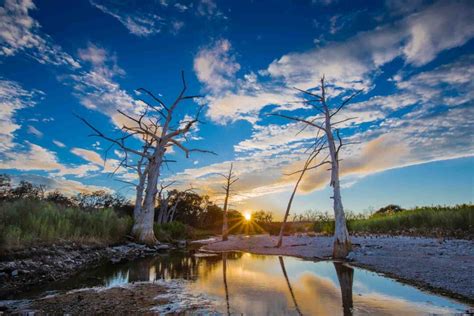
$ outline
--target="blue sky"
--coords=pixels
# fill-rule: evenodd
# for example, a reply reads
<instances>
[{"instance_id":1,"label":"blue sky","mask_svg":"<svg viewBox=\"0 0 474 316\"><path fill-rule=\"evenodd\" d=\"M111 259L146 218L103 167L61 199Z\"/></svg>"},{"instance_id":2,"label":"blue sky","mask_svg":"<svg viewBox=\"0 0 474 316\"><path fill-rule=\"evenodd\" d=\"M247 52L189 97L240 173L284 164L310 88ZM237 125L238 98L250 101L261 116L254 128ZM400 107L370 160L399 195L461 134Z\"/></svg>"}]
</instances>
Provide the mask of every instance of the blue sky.
<instances>
[{"instance_id":1,"label":"blue sky","mask_svg":"<svg viewBox=\"0 0 474 316\"><path fill-rule=\"evenodd\" d=\"M240 178L233 201L234 207L241 210L267 209L279 214L284 210L295 179L283 174L297 169L305 158L304 151L314 138L315 131L308 129L297 135L300 125L265 115L275 111L296 115L312 115L298 103L292 102L301 98L293 86L304 89L317 88L318 79L324 74L328 82L331 101L335 103L356 89L365 90L340 116L358 118L341 126L341 135L355 144L342 151L343 202L346 208L358 212L394 203L407 207L418 205L472 202L474 167L472 122L474 118L473 97L474 49L474 6L471 1L412 1L392 0L371 2L334 0L308 1L111 1L7 1L0 6L0 168L18 181L23 179L71 193L106 188L132 197L133 190L117 180L133 181L134 173L121 167L114 177L110 175L121 159L121 153L112 149L105 160L106 141L89 137L90 131L73 114L83 116L111 135L116 135L123 122L116 109L135 114L143 108L137 88L145 87L171 103L181 88L179 73L184 69L190 93L204 95L205 114L189 140L189 146L214 150L218 156L195 153L188 160L178 148L168 155L178 161L163 169L163 182L175 180L178 187L195 187L221 202L220 180L216 173L227 169L232 161ZM297 212L309 209L328 210L331 204L327 170L316 170L306 176L294 205ZM195 111L197 105L191 102L178 108L177 122ZM132 140L132 146L139 146L138 140Z\"/></svg>"}]
</instances>

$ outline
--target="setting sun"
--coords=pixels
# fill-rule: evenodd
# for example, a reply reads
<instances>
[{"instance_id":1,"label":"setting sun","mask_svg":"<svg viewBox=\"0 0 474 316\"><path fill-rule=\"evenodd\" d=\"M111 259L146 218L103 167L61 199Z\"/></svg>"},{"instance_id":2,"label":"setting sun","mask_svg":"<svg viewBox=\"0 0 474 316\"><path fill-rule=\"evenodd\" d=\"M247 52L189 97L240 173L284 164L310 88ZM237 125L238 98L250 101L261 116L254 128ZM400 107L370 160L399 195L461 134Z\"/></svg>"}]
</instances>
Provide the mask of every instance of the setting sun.
<instances>
[{"instance_id":1,"label":"setting sun","mask_svg":"<svg viewBox=\"0 0 474 316\"><path fill-rule=\"evenodd\" d=\"M251 214L249 212L245 212L244 215L244 217L246 221L250 221L251 219Z\"/></svg>"}]
</instances>

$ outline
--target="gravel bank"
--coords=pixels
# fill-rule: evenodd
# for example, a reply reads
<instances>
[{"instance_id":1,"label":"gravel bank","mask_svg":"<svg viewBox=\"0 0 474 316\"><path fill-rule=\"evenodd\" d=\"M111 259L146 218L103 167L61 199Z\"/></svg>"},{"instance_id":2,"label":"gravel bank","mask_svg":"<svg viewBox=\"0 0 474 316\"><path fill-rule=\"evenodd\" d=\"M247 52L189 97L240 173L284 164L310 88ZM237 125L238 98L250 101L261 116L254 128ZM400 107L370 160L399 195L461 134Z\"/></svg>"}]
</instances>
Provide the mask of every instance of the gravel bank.
<instances>
[{"instance_id":1,"label":"gravel bank","mask_svg":"<svg viewBox=\"0 0 474 316\"><path fill-rule=\"evenodd\" d=\"M452 239L448 240L441 239L397 236L366 236L366 237L352 237L354 248L348 259L353 265L363 267L377 272L386 274L401 281L466 301L472 304L474 303L474 247L474 241ZM284 237L283 248L274 248L278 237L264 235L256 236L230 236L229 240L225 242L213 240L206 240L203 250L214 251L243 251L260 254L285 255L314 260L330 259L332 252L332 238L320 236L316 237L300 236L302 237L290 236Z\"/></svg>"}]
</instances>

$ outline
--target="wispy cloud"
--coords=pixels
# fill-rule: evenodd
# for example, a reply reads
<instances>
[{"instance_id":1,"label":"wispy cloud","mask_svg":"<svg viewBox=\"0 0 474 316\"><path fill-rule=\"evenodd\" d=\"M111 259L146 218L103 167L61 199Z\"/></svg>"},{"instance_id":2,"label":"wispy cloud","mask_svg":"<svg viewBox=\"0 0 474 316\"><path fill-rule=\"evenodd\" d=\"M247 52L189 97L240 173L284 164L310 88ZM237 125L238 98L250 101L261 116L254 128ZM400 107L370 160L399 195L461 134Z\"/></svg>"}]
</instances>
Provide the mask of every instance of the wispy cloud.
<instances>
[{"instance_id":1,"label":"wispy cloud","mask_svg":"<svg viewBox=\"0 0 474 316\"><path fill-rule=\"evenodd\" d=\"M34 126L30 125L28 125L27 129L28 133L32 134L39 138L43 137L44 134L36 128Z\"/></svg>"},{"instance_id":2,"label":"wispy cloud","mask_svg":"<svg viewBox=\"0 0 474 316\"><path fill-rule=\"evenodd\" d=\"M65 148L66 146L65 144L57 140L53 140L52 142L57 146L61 148Z\"/></svg>"},{"instance_id":3,"label":"wispy cloud","mask_svg":"<svg viewBox=\"0 0 474 316\"><path fill-rule=\"evenodd\" d=\"M91 0L90 3L98 9L107 14L115 18L127 28L130 33L138 36L145 37L160 33L164 25L164 19L158 15L140 10L137 11L133 8L127 7L126 3L122 4L115 1Z\"/></svg>"},{"instance_id":4,"label":"wispy cloud","mask_svg":"<svg viewBox=\"0 0 474 316\"><path fill-rule=\"evenodd\" d=\"M409 16L391 25L381 26L374 30L361 33L342 43L331 43L323 47L300 53L289 53L272 62L267 70L272 77L284 79L288 85L297 85L302 88L311 88L323 74L330 75L335 85L343 87L354 86L360 89L363 82L366 88L371 86L373 75L377 68L399 57L404 58L407 63L417 66L423 65L431 61L441 51L462 45L474 36L474 21L470 18L474 13L474 8L469 1L440 1L418 13Z\"/></svg>"},{"instance_id":5,"label":"wispy cloud","mask_svg":"<svg viewBox=\"0 0 474 316\"><path fill-rule=\"evenodd\" d=\"M35 144L26 141L26 149L17 148L14 152L10 151L4 153L4 157L0 161L0 169L14 169L24 171L44 171L56 176L73 175L77 177L85 177L91 173L99 170L100 168L92 164L68 166L60 163L55 152Z\"/></svg>"},{"instance_id":6,"label":"wispy cloud","mask_svg":"<svg viewBox=\"0 0 474 316\"><path fill-rule=\"evenodd\" d=\"M124 122L123 119L117 112L117 108L127 113L137 113L143 109L143 103L135 99L115 81L117 78L125 75L125 71L117 65L117 58L104 49L89 42L88 47L78 50L78 54L81 60L85 63L84 68L90 68L69 76L70 81L66 80L74 88L74 93L79 99L81 104L87 108L97 111L112 117L113 122L120 128Z\"/></svg>"},{"instance_id":7,"label":"wispy cloud","mask_svg":"<svg viewBox=\"0 0 474 316\"><path fill-rule=\"evenodd\" d=\"M34 19L28 13L36 8L32 0L22 0L18 1L12 0L5 0L2 7L0 7L0 39L2 40L0 44L0 56L13 56L19 52L23 52L32 58L43 64L62 65L66 65L76 69L80 67L78 62L58 46L54 44L50 37L42 32L39 22Z\"/></svg>"},{"instance_id":8,"label":"wispy cloud","mask_svg":"<svg viewBox=\"0 0 474 316\"><path fill-rule=\"evenodd\" d=\"M22 127L15 119L15 115L19 110L34 106L39 98L44 94L40 90L28 91L24 89L16 82L0 78L0 148L2 151L6 151L14 147L14 133Z\"/></svg>"},{"instance_id":9,"label":"wispy cloud","mask_svg":"<svg viewBox=\"0 0 474 316\"><path fill-rule=\"evenodd\" d=\"M63 193L67 195L74 195L78 193L89 193L95 191L102 190L108 192L113 192L109 188L101 186L90 185L86 185L78 181L66 179L62 177L47 177L38 175L28 174L24 174L20 175L12 175L12 180L15 185L21 181L27 181L33 184L38 185L44 185L47 191L58 190Z\"/></svg>"},{"instance_id":10,"label":"wispy cloud","mask_svg":"<svg viewBox=\"0 0 474 316\"><path fill-rule=\"evenodd\" d=\"M222 39L217 41L208 47L202 47L196 55L194 59L194 69L199 80L205 85L206 89L214 93L218 93L233 86L234 84L236 72L240 69L240 65L236 62L236 58L232 53L231 43L227 39Z\"/></svg>"}]
</instances>

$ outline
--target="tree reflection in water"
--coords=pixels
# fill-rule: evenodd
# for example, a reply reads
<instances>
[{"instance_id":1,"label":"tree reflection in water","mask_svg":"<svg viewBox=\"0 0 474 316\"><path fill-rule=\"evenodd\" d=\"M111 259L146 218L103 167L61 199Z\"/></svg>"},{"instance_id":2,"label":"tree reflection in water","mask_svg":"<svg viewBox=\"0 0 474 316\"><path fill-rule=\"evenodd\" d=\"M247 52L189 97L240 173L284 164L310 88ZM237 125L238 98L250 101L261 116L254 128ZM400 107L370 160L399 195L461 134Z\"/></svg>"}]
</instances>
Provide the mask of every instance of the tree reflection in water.
<instances>
[{"instance_id":1,"label":"tree reflection in water","mask_svg":"<svg viewBox=\"0 0 474 316\"><path fill-rule=\"evenodd\" d=\"M279 256L279 259L282 270L290 292L296 310L299 315L303 315L302 314L298 305L290 282L287 274L285 266L283 257Z\"/></svg>"},{"instance_id":2,"label":"tree reflection in water","mask_svg":"<svg viewBox=\"0 0 474 316\"><path fill-rule=\"evenodd\" d=\"M352 293L353 283L354 269L342 263L334 262L334 266L336 271L338 280L340 285L341 291L344 316L352 316L353 304L353 297Z\"/></svg>"},{"instance_id":3,"label":"tree reflection in water","mask_svg":"<svg viewBox=\"0 0 474 316\"><path fill-rule=\"evenodd\" d=\"M225 293L226 303L227 315L230 315L230 308L229 295L227 281L227 253L222 253L223 274L223 278Z\"/></svg>"}]
</instances>

